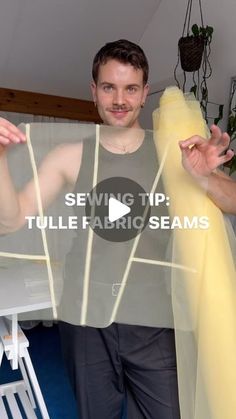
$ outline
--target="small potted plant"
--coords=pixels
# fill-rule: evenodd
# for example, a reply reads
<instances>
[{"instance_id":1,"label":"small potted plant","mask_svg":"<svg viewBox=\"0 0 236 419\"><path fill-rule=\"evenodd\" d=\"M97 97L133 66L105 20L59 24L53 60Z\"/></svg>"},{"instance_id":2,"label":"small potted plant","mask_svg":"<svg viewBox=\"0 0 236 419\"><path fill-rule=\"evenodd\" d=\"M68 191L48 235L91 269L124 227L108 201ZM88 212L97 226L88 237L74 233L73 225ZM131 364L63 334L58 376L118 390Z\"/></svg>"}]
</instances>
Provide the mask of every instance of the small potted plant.
<instances>
[{"instance_id":1,"label":"small potted plant","mask_svg":"<svg viewBox=\"0 0 236 419\"><path fill-rule=\"evenodd\" d=\"M213 27L209 26L203 27L199 27L196 23L192 27L192 34L187 34L187 36L182 36L179 40L178 45L180 57L180 61L182 69L187 72L192 72L197 71L200 69L204 52L211 43L213 31Z\"/></svg>"}]
</instances>

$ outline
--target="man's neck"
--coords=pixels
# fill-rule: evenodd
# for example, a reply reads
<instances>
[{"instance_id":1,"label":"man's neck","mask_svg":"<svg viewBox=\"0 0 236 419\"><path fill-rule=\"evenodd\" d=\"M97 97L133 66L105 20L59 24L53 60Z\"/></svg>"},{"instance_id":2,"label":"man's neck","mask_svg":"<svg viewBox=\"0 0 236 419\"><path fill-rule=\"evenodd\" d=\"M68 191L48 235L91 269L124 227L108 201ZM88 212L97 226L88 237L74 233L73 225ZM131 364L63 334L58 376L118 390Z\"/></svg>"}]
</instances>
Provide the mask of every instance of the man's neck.
<instances>
[{"instance_id":1,"label":"man's neck","mask_svg":"<svg viewBox=\"0 0 236 419\"><path fill-rule=\"evenodd\" d=\"M137 150L143 142L145 133L143 129L139 128L124 128L108 126L101 126L100 140L102 145L108 150L118 154L125 154L133 152Z\"/></svg>"}]
</instances>

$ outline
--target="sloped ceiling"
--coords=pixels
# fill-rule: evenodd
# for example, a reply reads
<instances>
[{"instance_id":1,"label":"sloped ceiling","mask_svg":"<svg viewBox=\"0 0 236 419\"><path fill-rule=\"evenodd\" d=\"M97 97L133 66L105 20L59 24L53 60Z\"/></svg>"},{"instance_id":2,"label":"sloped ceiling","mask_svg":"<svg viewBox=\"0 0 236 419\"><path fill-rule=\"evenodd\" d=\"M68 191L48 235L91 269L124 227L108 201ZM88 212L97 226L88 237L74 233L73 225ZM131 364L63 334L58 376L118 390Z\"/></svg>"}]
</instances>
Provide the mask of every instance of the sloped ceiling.
<instances>
[{"instance_id":1,"label":"sloped ceiling","mask_svg":"<svg viewBox=\"0 0 236 419\"><path fill-rule=\"evenodd\" d=\"M79 98L84 99L90 99L90 93L88 86L91 79L91 67L93 56L104 43L121 38L126 38L138 43L141 39L158 8L162 0L121 0L117 1L109 0L6 0L1 2L0 17L0 87L4 87Z\"/></svg>"}]
</instances>

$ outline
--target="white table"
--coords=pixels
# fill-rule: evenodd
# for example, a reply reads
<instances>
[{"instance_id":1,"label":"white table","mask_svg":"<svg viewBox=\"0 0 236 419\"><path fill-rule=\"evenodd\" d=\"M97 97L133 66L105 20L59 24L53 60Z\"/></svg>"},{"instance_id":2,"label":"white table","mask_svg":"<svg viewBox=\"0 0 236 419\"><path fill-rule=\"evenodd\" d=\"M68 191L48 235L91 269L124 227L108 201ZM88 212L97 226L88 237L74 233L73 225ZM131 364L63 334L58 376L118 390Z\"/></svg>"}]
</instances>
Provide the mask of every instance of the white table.
<instances>
[{"instance_id":1,"label":"white table","mask_svg":"<svg viewBox=\"0 0 236 419\"><path fill-rule=\"evenodd\" d=\"M18 394L20 400L27 418L32 419L36 418L34 409L38 406L41 412L43 419L50 419L29 354L28 349L29 343L23 332L18 324L18 314L23 313L50 308L51 304L46 271L41 263L33 262L8 261L1 257L0 262L0 366L4 353L11 364L12 369L20 369L22 376L22 380L8 383L0 385L0 419L8 419L3 400L7 403L14 419L22 419L15 395Z\"/></svg>"}]
</instances>

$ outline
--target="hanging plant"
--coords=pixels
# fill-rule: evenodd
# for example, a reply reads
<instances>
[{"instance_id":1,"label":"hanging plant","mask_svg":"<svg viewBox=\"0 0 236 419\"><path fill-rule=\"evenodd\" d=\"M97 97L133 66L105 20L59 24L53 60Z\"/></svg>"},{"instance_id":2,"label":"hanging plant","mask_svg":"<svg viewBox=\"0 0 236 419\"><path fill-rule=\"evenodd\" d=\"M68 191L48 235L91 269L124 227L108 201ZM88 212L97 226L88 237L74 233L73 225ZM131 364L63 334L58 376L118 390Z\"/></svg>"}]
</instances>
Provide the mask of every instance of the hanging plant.
<instances>
[{"instance_id":1,"label":"hanging plant","mask_svg":"<svg viewBox=\"0 0 236 419\"><path fill-rule=\"evenodd\" d=\"M212 76L212 70L209 58L211 51L211 43L214 30L212 26L204 25L203 20L203 15L202 11L201 0L198 0L200 15L200 25L195 23L190 27L192 7L193 0L188 0L182 35L178 42L178 60L174 72L174 76L177 83L178 87L185 91L186 79L186 73L192 73L192 86L190 91L193 92L197 100L199 100L204 117L208 123L208 118L213 119L216 124L222 119L223 113L223 104L216 104L218 107L218 115L214 117L208 117L208 105L209 101L207 81ZM177 77L177 70L179 63L180 63L184 76L184 80L181 87Z\"/></svg>"},{"instance_id":2,"label":"hanging plant","mask_svg":"<svg viewBox=\"0 0 236 419\"><path fill-rule=\"evenodd\" d=\"M182 67L183 71L189 72L193 72L199 70L201 66L202 59L204 48L204 41L202 37L201 36L197 36L189 35L190 36L181 37L178 42L178 46L179 50L181 67Z\"/></svg>"},{"instance_id":3,"label":"hanging plant","mask_svg":"<svg viewBox=\"0 0 236 419\"><path fill-rule=\"evenodd\" d=\"M180 61L182 69L187 72L194 72L200 69L205 48L206 50L210 45L212 38L213 31L213 27L209 26L205 27L199 27L196 23L192 27L192 35L183 36L179 39L178 44L180 57Z\"/></svg>"}]
</instances>

